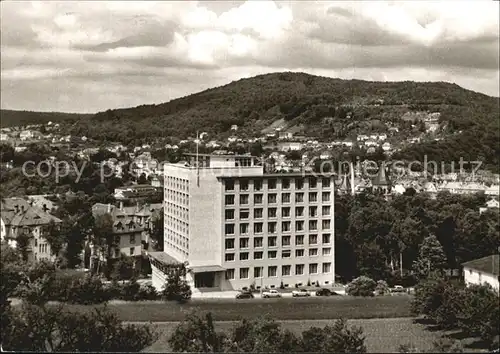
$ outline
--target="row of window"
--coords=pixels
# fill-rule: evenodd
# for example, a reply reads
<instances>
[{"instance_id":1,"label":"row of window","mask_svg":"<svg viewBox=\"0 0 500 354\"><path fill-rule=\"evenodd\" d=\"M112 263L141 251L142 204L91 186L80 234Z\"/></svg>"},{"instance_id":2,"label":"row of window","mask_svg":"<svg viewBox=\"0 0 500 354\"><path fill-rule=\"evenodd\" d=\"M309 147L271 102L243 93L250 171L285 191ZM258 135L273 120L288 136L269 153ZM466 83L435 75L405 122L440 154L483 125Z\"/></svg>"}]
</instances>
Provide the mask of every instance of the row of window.
<instances>
[{"instance_id":1,"label":"row of window","mask_svg":"<svg viewBox=\"0 0 500 354\"><path fill-rule=\"evenodd\" d=\"M189 205L189 196L188 194L165 188L165 199L174 203L179 204L185 205Z\"/></svg>"},{"instance_id":2,"label":"row of window","mask_svg":"<svg viewBox=\"0 0 500 354\"><path fill-rule=\"evenodd\" d=\"M294 274L292 274L292 265L285 265L281 266L281 276L304 275L306 270L305 264L297 264L294 268ZM251 275L250 274L250 268L245 267L243 268L239 268L239 279L249 279ZM264 267L253 267L253 278L261 278L265 276ZM278 266L268 266L267 269L267 277L278 277ZM309 274L318 274L319 268L318 263L313 263L308 265ZM226 269L226 280L234 280L236 275L236 269ZM331 263L322 263L321 270L322 274L331 273Z\"/></svg>"},{"instance_id":3,"label":"row of window","mask_svg":"<svg viewBox=\"0 0 500 354\"><path fill-rule=\"evenodd\" d=\"M183 221L170 216L167 216L166 220L166 224L169 228L170 229L180 232L184 234L188 233L189 225L189 224Z\"/></svg>"},{"instance_id":4,"label":"row of window","mask_svg":"<svg viewBox=\"0 0 500 354\"><path fill-rule=\"evenodd\" d=\"M183 179L169 176L167 176L164 181L165 187L170 187L174 190L182 190L188 192L189 192L189 182L187 179Z\"/></svg>"},{"instance_id":5,"label":"row of window","mask_svg":"<svg viewBox=\"0 0 500 354\"><path fill-rule=\"evenodd\" d=\"M166 244L169 249L177 251L179 253L185 255L183 256L188 256L188 251L184 249L181 248L172 242L168 240L166 240Z\"/></svg>"},{"instance_id":6,"label":"row of window","mask_svg":"<svg viewBox=\"0 0 500 354\"><path fill-rule=\"evenodd\" d=\"M239 205L250 205L250 194L239 194ZM267 204L278 204L278 193L268 193L267 196ZM253 204L258 205L263 204L264 194L260 193L256 194L253 194ZM280 202L282 204L291 203L291 199L292 193L281 193L281 197ZM235 205L235 194L229 194L225 196L225 205ZM318 202L318 192L310 192L307 194L309 203ZM301 203L305 202L304 197L305 193L301 192L297 192L294 197L295 203ZM331 198L331 192L321 192L321 198L322 202L330 202Z\"/></svg>"},{"instance_id":7,"label":"row of window","mask_svg":"<svg viewBox=\"0 0 500 354\"><path fill-rule=\"evenodd\" d=\"M266 210L267 218L277 218L279 209L275 207L268 207ZM319 210L317 206L309 206L307 210L308 210L308 217L319 217ZM253 219L259 219L263 218L264 214L264 208L253 208ZM249 219L250 215L250 209L239 209L239 219L242 220ZM294 215L296 218L305 216L305 207L299 206L294 208ZM291 217L291 207L282 207L280 210L281 212L279 216L283 218ZM235 219L235 209L225 209L225 220L231 220ZM330 216L331 212L331 205L325 205L321 207L321 216Z\"/></svg>"},{"instance_id":8,"label":"row of window","mask_svg":"<svg viewBox=\"0 0 500 354\"><path fill-rule=\"evenodd\" d=\"M283 190L290 189L292 184L292 180L293 180L293 184L296 190L300 190L304 188L305 180L304 178L294 178L296 179L286 178L270 178L266 180L267 188L269 190L274 190L278 188L278 184ZM238 180L239 188L240 191L245 191L249 190L250 184L250 180L242 178ZM307 178L308 184L308 189L318 188L318 178L314 177ZM262 190L264 184L262 178L257 180L253 180L253 189L256 191ZM225 190L230 191L235 190L235 180L226 180L225 185ZM331 182L330 178L321 178L321 184L322 188L328 188L331 186Z\"/></svg>"},{"instance_id":9,"label":"row of window","mask_svg":"<svg viewBox=\"0 0 500 354\"><path fill-rule=\"evenodd\" d=\"M241 249L250 248L250 238L246 237L242 238L239 238L239 248ZM264 237L254 237L253 242L253 248L262 248L264 244ZM268 236L267 239L267 247L277 247L277 243L278 239L277 236ZM235 249L235 238L225 238L225 249ZM318 234L310 234L308 238L308 245L314 245L318 244ZM281 246L291 246L291 236L287 235L281 237ZM297 246L301 246L304 245L305 235L296 235L294 244ZM323 245L327 245L331 243L331 234L321 234L321 240Z\"/></svg>"},{"instance_id":10,"label":"row of window","mask_svg":"<svg viewBox=\"0 0 500 354\"><path fill-rule=\"evenodd\" d=\"M250 223L239 223L239 235L246 235L250 233ZM278 222L267 222L267 231L269 234L278 233ZM254 222L253 225L253 233L258 234L263 233L264 227L264 222ZM232 224L225 224L225 235L235 235L235 224L231 223ZM297 220L295 223L295 232L305 231L305 221L301 220ZM318 231L318 220L308 220L308 231ZM281 221L281 232L291 232L291 221ZM325 219L321 221L321 230L330 230L331 226L331 219Z\"/></svg>"},{"instance_id":11,"label":"row of window","mask_svg":"<svg viewBox=\"0 0 500 354\"><path fill-rule=\"evenodd\" d=\"M174 231L170 230L166 230L165 236L167 240L171 241L174 244L181 246L185 249L189 249L188 237L185 236L177 233Z\"/></svg>"},{"instance_id":12,"label":"row of window","mask_svg":"<svg viewBox=\"0 0 500 354\"><path fill-rule=\"evenodd\" d=\"M169 202L165 202L165 213L166 215L170 214L177 217L187 220L189 219L189 209L185 207L179 206L175 204Z\"/></svg>"},{"instance_id":13,"label":"row of window","mask_svg":"<svg viewBox=\"0 0 500 354\"><path fill-rule=\"evenodd\" d=\"M253 260L264 260L264 251L254 251L253 254ZM250 260L250 252L240 252L238 258L241 262L242 261ZM278 251L274 250L267 251L267 259L278 259ZM292 250L281 250L281 259L292 258ZM315 257L319 256L319 252L318 248L312 248L308 250L308 257ZM235 261L236 257L235 253L225 253L225 261L230 262ZM296 249L294 255L295 253L295 258L305 257L305 249ZM331 248L322 248L322 256L331 256Z\"/></svg>"},{"instance_id":14,"label":"row of window","mask_svg":"<svg viewBox=\"0 0 500 354\"><path fill-rule=\"evenodd\" d=\"M40 244L42 243L38 244L38 251L41 253L45 253L49 252L49 248L48 244ZM36 239L35 241L35 248L36 246Z\"/></svg>"}]
</instances>

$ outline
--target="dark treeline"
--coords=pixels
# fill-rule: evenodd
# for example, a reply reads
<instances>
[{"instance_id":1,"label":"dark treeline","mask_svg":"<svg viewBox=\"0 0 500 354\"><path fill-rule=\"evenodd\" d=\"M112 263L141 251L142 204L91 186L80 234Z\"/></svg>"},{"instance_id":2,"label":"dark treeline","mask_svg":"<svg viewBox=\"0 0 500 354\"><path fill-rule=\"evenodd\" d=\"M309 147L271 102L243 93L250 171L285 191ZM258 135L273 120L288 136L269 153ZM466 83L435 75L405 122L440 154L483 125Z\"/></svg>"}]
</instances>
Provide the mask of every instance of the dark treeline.
<instances>
[{"instance_id":1,"label":"dark treeline","mask_svg":"<svg viewBox=\"0 0 500 354\"><path fill-rule=\"evenodd\" d=\"M354 196L346 195L337 196L335 204L336 273L347 280L360 275L366 275L376 280L382 279L394 284L400 282L400 259L402 259L403 274L408 274L413 268L413 264L418 258L420 247L426 237L435 236L442 246L446 260L445 267L453 269L459 268L461 263L493 254L500 245L500 226L497 212L489 211L480 214L478 209L486 203L484 194L464 196L444 192L438 194L435 200L424 194L395 196L391 201L385 201L380 195L362 194Z\"/></svg>"}]
</instances>

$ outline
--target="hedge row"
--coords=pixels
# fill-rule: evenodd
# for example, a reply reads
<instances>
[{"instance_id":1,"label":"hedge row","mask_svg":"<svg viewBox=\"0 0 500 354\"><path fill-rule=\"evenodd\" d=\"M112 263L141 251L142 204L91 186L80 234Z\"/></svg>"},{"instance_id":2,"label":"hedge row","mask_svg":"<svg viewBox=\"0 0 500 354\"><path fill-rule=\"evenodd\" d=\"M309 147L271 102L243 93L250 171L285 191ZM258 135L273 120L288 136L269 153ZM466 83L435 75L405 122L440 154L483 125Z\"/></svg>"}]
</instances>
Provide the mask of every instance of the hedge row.
<instances>
[{"instance_id":1,"label":"hedge row","mask_svg":"<svg viewBox=\"0 0 500 354\"><path fill-rule=\"evenodd\" d=\"M161 298L161 294L159 294L153 286L149 285L142 286L134 280L123 283L115 282L104 284L99 277L89 276L75 278L74 276L62 275L57 275L44 285L47 287L45 292L47 301L56 301L75 304L82 304L86 305L93 304L97 304L116 299L128 301L151 300L157 300ZM29 297L29 292L21 290L16 294L23 298Z\"/></svg>"}]
</instances>

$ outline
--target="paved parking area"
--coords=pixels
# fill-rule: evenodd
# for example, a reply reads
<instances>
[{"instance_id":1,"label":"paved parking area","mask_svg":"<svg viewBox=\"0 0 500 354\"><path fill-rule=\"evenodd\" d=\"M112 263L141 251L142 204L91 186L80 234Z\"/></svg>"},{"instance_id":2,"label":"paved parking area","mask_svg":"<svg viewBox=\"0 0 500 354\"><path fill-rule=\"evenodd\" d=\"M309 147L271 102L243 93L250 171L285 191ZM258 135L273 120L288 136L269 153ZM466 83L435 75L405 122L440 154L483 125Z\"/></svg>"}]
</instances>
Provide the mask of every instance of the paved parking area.
<instances>
[{"instance_id":1,"label":"paved parking area","mask_svg":"<svg viewBox=\"0 0 500 354\"><path fill-rule=\"evenodd\" d=\"M195 291L192 295L192 299L215 298L235 298L239 291L217 291L200 293ZM292 292L280 292L283 298L292 298ZM334 290L340 295L345 295L345 290ZM254 293L254 298L262 298L261 293ZM315 291L309 291L311 298L316 296Z\"/></svg>"}]
</instances>

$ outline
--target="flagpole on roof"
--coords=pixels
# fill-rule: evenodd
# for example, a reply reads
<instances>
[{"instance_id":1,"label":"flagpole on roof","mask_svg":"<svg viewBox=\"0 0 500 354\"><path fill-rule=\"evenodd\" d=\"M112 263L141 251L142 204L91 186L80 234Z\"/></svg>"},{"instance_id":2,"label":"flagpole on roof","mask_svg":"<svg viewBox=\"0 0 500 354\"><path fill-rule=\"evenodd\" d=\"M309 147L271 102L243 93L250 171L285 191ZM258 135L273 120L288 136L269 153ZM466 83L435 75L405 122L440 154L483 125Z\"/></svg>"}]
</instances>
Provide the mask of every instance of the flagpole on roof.
<instances>
[{"instance_id":1,"label":"flagpole on roof","mask_svg":"<svg viewBox=\"0 0 500 354\"><path fill-rule=\"evenodd\" d=\"M200 182L199 177L199 131L197 131L196 136L196 159L197 177L197 186L199 187L200 184L198 183Z\"/></svg>"}]
</instances>

